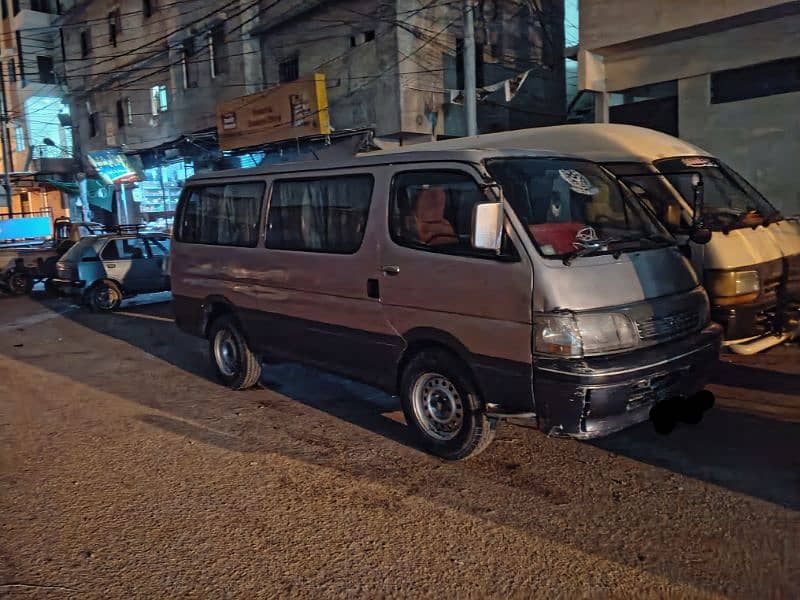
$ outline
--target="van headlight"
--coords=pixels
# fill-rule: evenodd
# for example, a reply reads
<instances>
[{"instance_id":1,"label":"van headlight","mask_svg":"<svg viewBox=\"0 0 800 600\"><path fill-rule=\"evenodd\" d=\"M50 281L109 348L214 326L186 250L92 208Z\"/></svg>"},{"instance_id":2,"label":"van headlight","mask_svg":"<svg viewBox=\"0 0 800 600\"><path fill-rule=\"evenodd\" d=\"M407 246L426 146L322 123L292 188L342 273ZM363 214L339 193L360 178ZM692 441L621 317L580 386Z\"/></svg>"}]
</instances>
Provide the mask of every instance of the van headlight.
<instances>
[{"instance_id":1,"label":"van headlight","mask_svg":"<svg viewBox=\"0 0 800 600\"><path fill-rule=\"evenodd\" d=\"M579 314L565 313L563 314L543 314L534 317L534 353L570 357L576 357L596 355L635 347L639 341L638 333L634 324L629 317L621 313L605 313Z\"/></svg>"},{"instance_id":2,"label":"van headlight","mask_svg":"<svg viewBox=\"0 0 800 600\"><path fill-rule=\"evenodd\" d=\"M720 306L732 305L751 302L757 299L760 291L760 281L758 272L753 270L739 271L715 271L711 270L705 272L704 285L709 295L712 304Z\"/></svg>"}]
</instances>

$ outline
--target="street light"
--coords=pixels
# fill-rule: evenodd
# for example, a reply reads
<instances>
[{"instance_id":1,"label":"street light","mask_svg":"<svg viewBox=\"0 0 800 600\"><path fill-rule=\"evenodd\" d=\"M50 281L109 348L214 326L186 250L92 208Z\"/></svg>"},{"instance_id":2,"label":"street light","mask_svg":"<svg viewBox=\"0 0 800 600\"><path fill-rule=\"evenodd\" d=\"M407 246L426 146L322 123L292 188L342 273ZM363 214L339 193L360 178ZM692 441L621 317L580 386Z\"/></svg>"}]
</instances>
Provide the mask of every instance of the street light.
<instances>
[{"instance_id":1,"label":"street light","mask_svg":"<svg viewBox=\"0 0 800 600\"><path fill-rule=\"evenodd\" d=\"M66 148L60 145L55 143L51 138L45 137L42 141L45 146L53 147L58 149L62 152L68 157L72 156L72 152Z\"/></svg>"}]
</instances>

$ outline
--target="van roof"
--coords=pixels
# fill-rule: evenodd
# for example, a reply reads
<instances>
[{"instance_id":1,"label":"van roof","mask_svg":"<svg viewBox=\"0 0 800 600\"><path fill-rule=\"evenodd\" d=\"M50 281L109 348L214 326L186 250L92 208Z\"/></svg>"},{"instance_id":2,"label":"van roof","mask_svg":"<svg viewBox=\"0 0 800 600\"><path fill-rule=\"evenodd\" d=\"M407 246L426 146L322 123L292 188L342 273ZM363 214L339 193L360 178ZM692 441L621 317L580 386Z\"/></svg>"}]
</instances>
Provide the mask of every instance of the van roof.
<instances>
[{"instance_id":1,"label":"van roof","mask_svg":"<svg viewBox=\"0 0 800 600\"><path fill-rule=\"evenodd\" d=\"M507 147L503 148L478 147L474 146L474 138L465 138L473 140L473 145L450 149L438 146L449 142L417 144L398 149L365 153L348 159L331 161L310 159L278 164L200 173L190 178L187 182L236 177L251 177L255 175L271 175L311 171L330 170L414 162L463 162L478 163L488 158L519 157L578 158L558 151L524 149ZM418 150L422 145L427 148Z\"/></svg>"},{"instance_id":2,"label":"van roof","mask_svg":"<svg viewBox=\"0 0 800 600\"><path fill-rule=\"evenodd\" d=\"M650 162L663 158L682 156L711 156L708 152L684 140L650 129L630 125L616 124L570 124L502 132L421 144L410 147L417 151L437 149L444 150L454 150L462 148L546 148L599 162Z\"/></svg>"}]
</instances>

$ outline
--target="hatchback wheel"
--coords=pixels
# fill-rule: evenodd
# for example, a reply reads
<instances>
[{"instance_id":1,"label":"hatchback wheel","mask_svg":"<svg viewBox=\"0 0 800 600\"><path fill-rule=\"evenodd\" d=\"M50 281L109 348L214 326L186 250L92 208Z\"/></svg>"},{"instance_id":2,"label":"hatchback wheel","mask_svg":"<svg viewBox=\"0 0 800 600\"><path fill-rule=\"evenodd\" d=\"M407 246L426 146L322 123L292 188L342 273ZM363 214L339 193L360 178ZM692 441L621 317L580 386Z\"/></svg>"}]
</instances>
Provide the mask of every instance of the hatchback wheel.
<instances>
[{"instance_id":1,"label":"hatchback wheel","mask_svg":"<svg viewBox=\"0 0 800 600\"><path fill-rule=\"evenodd\" d=\"M251 388L257 384L261 375L261 363L257 356L253 353L240 329L236 319L231 315L224 315L215 320L210 327L208 339L211 358L217 373L221 381L233 389L240 390Z\"/></svg>"},{"instance_id":2,"label":"hatchback wheel","mask_svg":"<svg viewBox=\"0 0 800 600\"><path fill-rule=\"evenodd\" d=\"M412 358L403 373L401 384L401 401L407 423L414 429L424 446L432 453L450 460L460 460L474 456L486 449L494 438L496 421L487 416L482 402L468 372L458 359L442 351L424 351Z\"/></svg>"},{"instance_id":3,"label":"hatchback wheel","mask_svg":"<svg viewBox=\"0 0 800 600\"><path fill-rule=\"evenodd\" d=\"M95 310L105 312L116 310L120 305L123 298L121 290L115 283L108 281L102 281L94 285L90 290L88 294L88 300L91 307Z\"/></svg>"},{"instance_id":4,"label":"hatchback wheel","mask_svg":"<svg viewBox=\"0 0 800 600\"><path fill-rule=\"evenodd\" d=\"M33 287L33 281L30 275L24 272L14 272L9 277L7 281L8 286L12 294L17 295L24 295L30 293Z\"/></svg>"}]
</instances>

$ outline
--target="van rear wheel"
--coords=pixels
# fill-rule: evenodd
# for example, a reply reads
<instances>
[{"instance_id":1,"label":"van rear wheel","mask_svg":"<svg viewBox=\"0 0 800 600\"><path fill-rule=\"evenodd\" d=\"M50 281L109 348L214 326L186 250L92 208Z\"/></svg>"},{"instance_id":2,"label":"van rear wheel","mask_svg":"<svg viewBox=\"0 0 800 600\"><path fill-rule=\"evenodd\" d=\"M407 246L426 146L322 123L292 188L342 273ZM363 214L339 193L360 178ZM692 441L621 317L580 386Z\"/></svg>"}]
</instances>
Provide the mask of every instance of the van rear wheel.
<instances>
[{"instance_id":1,"label":"van rear wheel","mask_svg":"<svg viewBox=\"0 0 800 600\"><path fill-rule=\"evenodd\" d=\"M259 359L251 350L235 318L231 315L223 315L213 322L209 331L209 337L210 355L218 376L224 384L236 390L242 390L250 388L257 384L261 375L261 364Z\"/></svg>"},{"instance_id":2,"label":"van rear wheel","mask_svg":"<svg viewBox=\"0 0 800 600\"><path fill-rule=\"evenodd\" d=\"M488 417L469 374L459 360L445 352L436 350L428 350L418 354L410 360L402 375L401 384L401 401L406 421L420 439L425 448L434 454L449 460L461 460L477 455L489 446L495 435L496 420Z\"/></svg>"}]
</instances>

